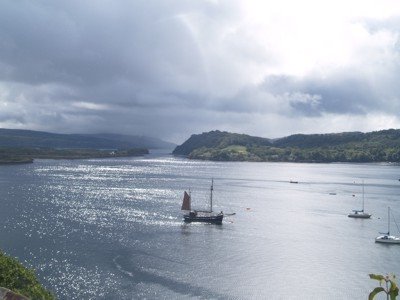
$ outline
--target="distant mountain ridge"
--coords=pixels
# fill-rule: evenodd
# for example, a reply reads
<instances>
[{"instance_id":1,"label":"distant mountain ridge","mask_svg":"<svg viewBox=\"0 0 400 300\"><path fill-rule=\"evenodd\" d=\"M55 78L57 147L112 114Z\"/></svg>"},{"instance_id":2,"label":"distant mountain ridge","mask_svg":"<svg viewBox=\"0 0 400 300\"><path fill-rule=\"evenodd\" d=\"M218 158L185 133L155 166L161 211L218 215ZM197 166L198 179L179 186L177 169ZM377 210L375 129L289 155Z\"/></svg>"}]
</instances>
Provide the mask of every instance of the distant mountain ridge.
<instances>
[{"instance_id":1,"label":"distant mountain ridge","mask_svg":"<svg viewBox=\"0 0 400 300\"><path fill-rule=\"evenodd\" d=\"M193 135L181 145L176 147L172 154L179 155L184 155L190 158L212 160L255 161L284 161L307 162L400 162L400 129L389 129L365 133L359 132L349 132L325 134L298 134L273 140L266 138L255 137L243 134L215 131Z\"/></svg>"},{"instance_id":2,"label":"distant mountain ridge","mask_svg":"<svg viewBox=\"0 0 400 300\"><path fill-rule=\"evenodd\" d=\"M85 149L120 149L137 148L160 149L173 149L176 145L156 138L141 136L114 134L61 134L38 131L0 128L0 147L13 147L38 148Z\"/></svg>"}]
</instances>

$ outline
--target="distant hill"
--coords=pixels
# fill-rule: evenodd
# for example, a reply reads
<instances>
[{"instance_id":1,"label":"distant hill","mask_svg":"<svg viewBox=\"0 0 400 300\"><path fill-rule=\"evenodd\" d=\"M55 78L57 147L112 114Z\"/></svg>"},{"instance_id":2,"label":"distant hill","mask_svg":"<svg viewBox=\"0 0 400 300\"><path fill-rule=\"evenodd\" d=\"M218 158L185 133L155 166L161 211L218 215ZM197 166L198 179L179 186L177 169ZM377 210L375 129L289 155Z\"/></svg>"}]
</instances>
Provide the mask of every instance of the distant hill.
<instances>
[{"instance_id":1,"label":"distant hill","mask_svg":"<svg viewBox=\"0 0 400 300\"><path fill-rule=\"evenodd\" d=\"M256 137L251 136L244 134L231 133L227 132L222 132L217 130L215 131L211 131L207 133L197 134L192 135L190 138L181 145L176 147L173 152L173 154L178 155L189 155L193 151L200 148L215 148L222 149L226 147L234 145L245 146L251 145L266 146L271 146L272 144L271 140L266 138Z\"/></svg>"},{"instance_id":2,"label":"distant hill","mask_svg":"<svg viewBox=\"0 0 400 300\"><path fill-rule=\"evenodd\" d=\"M140 136L112 134L58 134L46 132L26 130L8 129L0 129L0 147L8 147L39 148L72 149L120 149L137 148L160 149L172 149L177 145L158 139L144 136Z\"/></svg>"},{"instance_id":3,"label":"distant hill","mask_svg":"<svg viewBox=\"0 0 400 300\"><path fill-rule=\"evenodd\" d=\"M400 162L400 130L396 129L385 130L366 133L358 132L352 132L325 134L313 134L309 135L299 134L273 140L267 138L253 137L248 135L216 131L193 135L181 145L176 147L172 154L183 155L196 159L230 161L276 161L299 162Z\"/></svg>"},{"instance_id":4,"label":"distant hill","mask_svg":"<svg viewBox=\"0 0 400 300\"><path fill-rule=\"evenodd\" d=\"M336 146L341 145L352 142L359 142L365 139L365 134L360 132L343 132L345 133L321 134L312 134L308 135L302 134L297 134L275 140L274 145L278 147L290 147L309 148L313 147Z\"/></svg>"}]
</instances>

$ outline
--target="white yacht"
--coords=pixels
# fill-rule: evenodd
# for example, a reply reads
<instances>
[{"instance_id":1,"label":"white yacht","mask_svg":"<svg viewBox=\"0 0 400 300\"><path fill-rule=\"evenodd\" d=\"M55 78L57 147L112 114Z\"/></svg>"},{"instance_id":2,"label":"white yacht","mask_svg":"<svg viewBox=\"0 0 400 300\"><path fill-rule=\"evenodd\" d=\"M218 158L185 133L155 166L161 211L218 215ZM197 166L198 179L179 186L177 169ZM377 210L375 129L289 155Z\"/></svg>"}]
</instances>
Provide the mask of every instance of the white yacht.
<instances>
[{"instance_id":1,"label":"white yacht","mask_svg":"<svg viewBox=\"0 0 400 300\"><path fill-rule=\"evenodd\" d=\"M371 217L371 214L364 212L364 180L362 183L362 209L360 210L353 210L352 213L348 214L348 217L355 218L359 218L366 219Z\"/></svg>"},{"instance_id":2,"label":"white yacht","mask_svg":"<svg viewBox=\"0 0 400 300\"><path fill-rule=\"evenodd\" d=\"M388 232L386 233L381 233L382 235L375 238L375 242L379 243L396 244L400 244L400 237L390 235L390 216L391 212L390 211L390 207L388 207ZM396 225L397 227L397 222Z\"/></svg>"}]
</instances>

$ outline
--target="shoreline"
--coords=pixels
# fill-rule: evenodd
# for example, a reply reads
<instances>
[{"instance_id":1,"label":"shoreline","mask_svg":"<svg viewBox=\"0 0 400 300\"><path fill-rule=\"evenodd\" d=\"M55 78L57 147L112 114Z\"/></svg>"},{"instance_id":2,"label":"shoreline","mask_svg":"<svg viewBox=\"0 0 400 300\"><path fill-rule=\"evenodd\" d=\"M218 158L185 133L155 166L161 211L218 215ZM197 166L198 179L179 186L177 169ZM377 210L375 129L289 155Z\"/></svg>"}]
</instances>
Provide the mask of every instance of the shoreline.
<instances>
[{"instance_id":1,"label":"shoreline","mask_svg":"<svg viewBox=\"0 0 400 300\"><path fill-rule=\"evenodd\" d=\"M145 148L136 148L121 150L108 150L86 149L37 149L23 148L1 149L0 147L0 165L5 165L24 164L33 163L35 159L94 159L105 158L128 157L142 156L143 155L149 154L149 150Z\"/></svg>"}]
</instances>

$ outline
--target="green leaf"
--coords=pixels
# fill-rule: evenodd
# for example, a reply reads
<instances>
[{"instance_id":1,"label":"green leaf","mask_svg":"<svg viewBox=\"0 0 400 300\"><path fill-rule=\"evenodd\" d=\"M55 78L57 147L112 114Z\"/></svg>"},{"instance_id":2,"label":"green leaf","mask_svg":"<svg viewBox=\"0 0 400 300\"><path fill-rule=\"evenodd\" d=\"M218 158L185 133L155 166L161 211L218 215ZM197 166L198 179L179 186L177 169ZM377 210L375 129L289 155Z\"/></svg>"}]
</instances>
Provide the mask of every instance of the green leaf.
<instances>
[{"instance_id":1,"label":"green leaf","mask_svg":"<svg viewBox=\"0 0 400 300\"><path fill-rule=\"evenodd\" d=\"M396 300L397 296L397 295L390 293L389 292L390 298L390 300Z\"/></svg>"},{"instance_id":2,"label":"green leaf","mask_svg":"<svg viewBox=\"0 0 400 300\"><path fill-rule=\"evenodd\" d=\"M390 286L389 292L387 293L391 296L390 297L391 300L395 300L399 293L399 287L398 289L396 282L395 284L394 280L389 280L391 285Z\"/></svg>"},{"instance_id":3,"label":"green leaf","mask_svg":"<svg viewBox=\"0 0 400 300\"><path fill-rule=\"evenodd\" d=\"M373 279L380 281L385 280L385 276L381 275L371 274L369 274L369 276L372 280Z\"/></svg>"},{"instance_id":4,"label":"green leaf","mask_svg":"<svg viewBox=\"0 0 400 300\"><path fill-rule=\"evenodd\" d=\"M396 284L396 283L390 280L391 284L390 290L388 294L390 295L390 300L395 300L399 293L399 289Z\"/></svg>"},{"instance_id":5,"label":"green leaf","mask_svg":"<svg viewBox=\"0 0 400 300\"><path fill-rule=\"evenodd\" d=\"M368 300L373 300L376 295L377 294L383 291L384 292L385 292L384 288L380 287L378 287L374 289L369 295Z\"/></svg>"},{"instance_id":6,"label":"green leaf","mask_svg":"<svg viewBox=\"0 0 400 300\"><path fill-rule=\"evenodd\" d=\"M398 295L399 287L398 289L396 282L395 284L394 280L389 280L390 284L391 284L390 289L389 291L392 292L396 292L396 290Z\"/></svg>"}]
</instances>

